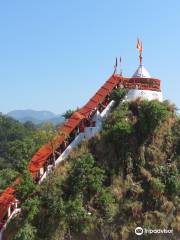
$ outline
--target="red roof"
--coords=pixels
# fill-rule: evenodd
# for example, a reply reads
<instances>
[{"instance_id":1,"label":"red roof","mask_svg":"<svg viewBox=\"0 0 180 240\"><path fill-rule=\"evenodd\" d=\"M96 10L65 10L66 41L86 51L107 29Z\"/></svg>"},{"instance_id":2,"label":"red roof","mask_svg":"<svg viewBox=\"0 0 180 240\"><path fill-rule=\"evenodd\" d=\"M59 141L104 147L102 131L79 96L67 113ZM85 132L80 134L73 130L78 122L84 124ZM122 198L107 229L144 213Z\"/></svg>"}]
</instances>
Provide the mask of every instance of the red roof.
<instances>
[{"instance_id":1,"label":"red roof","mask_svg":"<svg viewBox=\"0 0 180 240\"><path fill-rule=\"evenodd\" d=\"M86 117L88 117L91 111L97 107L105 98L112 90L117 84L118 84L119 80L116 76L117 75L112 75L106 82L96 93L88 102L87 104L82 107L79 111L79 113L83 114ZM121 78L122 80L122 77Z\"/></svg>"},{"instance_id":2,"label":"red roof","mask_svg":"<svg viewBox=\"0 0 180 240\"><path fill-rule=\"evenodd\" d=\"M65 133L65 134L69 134L78 126L81 121L81 120L85 118L86 117L79 112L74 112L71 116L65 123L63 127L59 129L59 131Z\"/></svg>"},{"instance_id":3,"label":"red roof","mask_svg":"<svg viewBox=\"0 0 180 240\"><path fill-rule=\"evenodd\" d=\"M16 199L13 194L15 191L16 190L12 187L8 187L0 196L0 220L1 222L3 218L6 214L8 209L12 202L14 202Z\"/></svg>"},{"instance_id":4,"label":"red roof","mask_svg":"<svg viewBox=\"0 0 180 240\"><path fill-rule=\"evenodd\" d=\"M29 170L34 177L37 171L38 172L41 167L43 166L47 159L52 153L53 152L52 145L48 143L49 144L46 144L39 149L34 155L31 160L28 167L29 169Z\"/></svg>"}]
</instances>

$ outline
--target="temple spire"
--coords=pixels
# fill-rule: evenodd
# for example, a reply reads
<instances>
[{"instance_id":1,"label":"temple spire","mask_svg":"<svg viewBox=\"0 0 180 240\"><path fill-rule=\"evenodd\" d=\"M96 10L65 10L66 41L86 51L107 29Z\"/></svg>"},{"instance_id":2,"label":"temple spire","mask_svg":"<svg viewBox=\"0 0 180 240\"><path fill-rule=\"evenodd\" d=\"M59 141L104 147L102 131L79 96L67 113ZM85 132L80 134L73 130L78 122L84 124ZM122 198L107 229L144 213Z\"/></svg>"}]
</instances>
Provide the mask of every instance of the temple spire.
<instances>
[{"instance_id":1,"label":"temple spire","mask_svg":"<svg viewBox=\"0 0 180 240\"><path fill-rule=\"evenodd\" d=\"M142 43L138 38L137 41L136 48L138 49L139 53L139 64L138 68L135 73L134 73L132 77L137 78L137 77L140 78L149 78L151 77L149 73L145 68L142 63L143 58L142 55L143 51L143 47Z\"/></svg>"}]
</instances>

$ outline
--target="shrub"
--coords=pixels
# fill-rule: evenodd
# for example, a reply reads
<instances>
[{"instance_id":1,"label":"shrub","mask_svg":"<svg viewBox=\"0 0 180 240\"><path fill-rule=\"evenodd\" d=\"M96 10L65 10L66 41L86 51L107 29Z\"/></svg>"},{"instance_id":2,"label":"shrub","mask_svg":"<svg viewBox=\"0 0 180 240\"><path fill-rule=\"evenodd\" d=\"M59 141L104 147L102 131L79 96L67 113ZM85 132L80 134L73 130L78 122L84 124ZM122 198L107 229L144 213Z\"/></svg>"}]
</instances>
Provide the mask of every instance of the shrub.
<instances>
[{"instance_id":1,"label":"shrub","mask_svg":"<svg viewBox=\"0 0 180 240\"><path fill-rule=\"evenodd\" d=\"M112 221L113 217L117 214L118 210L118 205L116 203L115 199L112 194L111 192L106 189L102 189L100 193L98 195L95 202L96 205L102 215L102 217L109 221Z\"/></svg>"},{"instance_id":2,"label":"shrub","mask_svg":"<svg viewBox=\"0 0 180 240\"><path fill-rule=\"evenodd\" d=\"M142 141L143 140L154 131L157 126L159 126L160 123L164 121L168 118L170 113L169 112L166 104L164 104L156 100L150 101L148 101L144 100L146 101L141 101L139 106L137 106L138 110L138 117L137 128L139 137L141 140Z\"/></svg>"},{"instance_id":3,"label":"shrub","mask_svg":"<svg viewBox=\"0 0 180 240\"><path fill-rule=\"evenodd\" d=\"M75 195L80 193L85 192L88 194L92 194L100 191L102 187L102 183L104 179L104 170L97 166L94 159L91 154L83 154L83 155L76 158L74 160L68 181L69 188L71 193Z\"/></svg>"}]
</instances>

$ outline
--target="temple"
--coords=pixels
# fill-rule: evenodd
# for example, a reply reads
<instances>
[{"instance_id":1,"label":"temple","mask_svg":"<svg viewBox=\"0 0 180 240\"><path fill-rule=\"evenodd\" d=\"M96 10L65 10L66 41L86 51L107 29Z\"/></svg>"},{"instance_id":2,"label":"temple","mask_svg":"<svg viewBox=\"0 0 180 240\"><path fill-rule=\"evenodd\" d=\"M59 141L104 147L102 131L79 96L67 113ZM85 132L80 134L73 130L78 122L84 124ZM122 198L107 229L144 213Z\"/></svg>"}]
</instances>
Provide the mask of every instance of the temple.
<instances>
[{"instance_id":1,"label":"temple","mask_svg":"<svg viewBox=\"0 0 180 240\"><path fill-rule=\"evenodd\" d=\"M155 78L151 77L149 73L145 68L143 65L139 65L138 69L135 72L128 82L132 84L132 88L130 89L129 90L127 96L128 101L132 101L137 99L138 98L150 100L156 100L154 99L161 101L163 100L162 93L160 89L160 80Z\"/></svg>"},{"instance_id":2,"label":"temple","mask_svg":"<svg viewBox=\"0 0 180 240\"><path fill-rule=\"evenodd\" d=\"M41 147L30 160L28 168L34 180L38 184L40 184L52 170L55 166L65 160L71 151L84 139L89 139L102 129L102 124L114 104L114 100L111 100L110 93L115 89L120 88L124 88L128 90L125 100L130 101L136 100L137 98L151 100L157 100L162 101L162 94L160 86L161 83L159 79L151 77L149 73L142 64L142 43L138 42L137 47L140 53L140 62L138 67L132 77L123 77L121 71L120 75L116 73L117 67L117 62L116 60L115 70L113 74L86 104L72 115L64 124L62 128L59 129L59 135L53 139L53 143L48 143ZM19 202L15 197L15 189L16 185L21 183L16 183L8 187L4 192L0 194L0 239L5 228L10 219L18 214L21 210L18 207Z\"/></svg>"},{"instance_id":3,"label":"temple","mask_svg":"<svg viewBox=\"0 0 180 240\"><path fill-rule=\"evenodd\" d=\"M143 65L143 57L142 55L143 51L143 47L142 42L138 41L140 40L138 38L136 48L138 49L139 53L139 65L137 69L128 82L132 84L133 84L131 89L129 89L127 97L128 100L131 101L135 100L138 98L150 100L154 100L156 99L160 101L164 100L163 99L162 94L160 87L160 80L152 77Z\"/></svg>"}]
</instances>

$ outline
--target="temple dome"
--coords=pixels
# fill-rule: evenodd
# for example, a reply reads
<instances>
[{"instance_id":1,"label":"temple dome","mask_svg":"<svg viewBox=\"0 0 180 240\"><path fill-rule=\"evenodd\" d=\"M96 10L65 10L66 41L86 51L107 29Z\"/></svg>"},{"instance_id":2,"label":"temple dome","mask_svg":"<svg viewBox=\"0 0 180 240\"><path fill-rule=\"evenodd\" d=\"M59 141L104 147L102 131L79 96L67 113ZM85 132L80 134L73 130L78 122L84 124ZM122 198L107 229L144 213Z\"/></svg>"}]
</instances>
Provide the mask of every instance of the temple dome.
<instances>
[{"instance_id":1,"label":"temple dome","mask_svg":"<svg viewBox=\"0 0 180 240\"><path fill-rule=\"evenodd\" d=\"M140 78L138 77L143 78L151 78L150 74L149 73L143 65L139 65L138 69L136 71L133 75L132 77L136 78Z\"/></svg>"}]
</instances>

